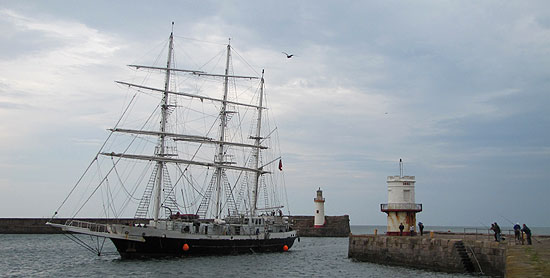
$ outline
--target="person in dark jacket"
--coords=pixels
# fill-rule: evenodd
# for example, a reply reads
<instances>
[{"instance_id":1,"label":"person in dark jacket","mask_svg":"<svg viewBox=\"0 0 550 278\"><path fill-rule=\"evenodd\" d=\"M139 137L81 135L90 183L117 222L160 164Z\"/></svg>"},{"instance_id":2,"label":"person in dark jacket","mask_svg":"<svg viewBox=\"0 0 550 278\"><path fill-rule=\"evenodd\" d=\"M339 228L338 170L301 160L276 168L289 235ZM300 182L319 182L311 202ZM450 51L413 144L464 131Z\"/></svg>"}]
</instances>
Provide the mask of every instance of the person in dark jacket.
<instances>
[{"instance_id":1,"label":"person in dark jacket","mask_svg":"<svg viewBox=\"0 0 550 278\"><path fill-rule=\"evenodd\" d=\"M497 223L495 221L494 226L495 224L495 230L497 241L500 242L502 240L501 229Z\"/></svg>"},{"instance_id":2,"label":"person in dark jacket","mask_svg":"<svg viewBox=\"0 0 550 278\"><path fill-rule=\"evenodd\" d=\"M491 225L491 229L488 229L494 232L496 234L492 235L495 237L495 241L497 241L497 233L495 227L495 223L492 223Z\"/></svg>"},{"instance_id":3,"label":"person in dark jacket","mask_svg":"<svg viewBox=\"0 0 550 278\"><path fill-rule=\"evenodd\" d=\"M531 230L524 224L523 223L523 227L521 231L525 233L527 241L528 246L529 245L532 245L531 236Z\"/></svg>"},{"instance_id":4,"label":"person in dark jacket","mask_svg":"<svg viewBox=\"0 0 550 278\"><path fill-rule=\"evenodd\" d=\"M501 230L497 223L495 221L491 226L491 230L493 230L495 239L495 241L500 242L501 240Z\"/></svg>"},{"instance_id":5,"label":"person in dark jacket","mask_svg":"<svg viewBox=\"0 0 550 278\"><path fill-rule=\"evenodd\" d=\"M421 236L423 235L423 232L424 226L422 222L419 222L418 225Z\"/></svg>"},{"instance_id":6,"label":"person in dark jacket","mask_svg":"<svg viewBox=\"0 0 550 278\"><path fill-rule=\"evenodd\" d=\"M400 236L402 236L404 228L403 222L402 224L401 222L399 228L400 232Z\"/></svg>"},{"instance_id":7,"label":"person in dark jacket","mask_svg":"<svg viewBox=\"0 0 550 278\"><path fill-rule=\"evenodd\" d=\"M514 232L515 236L515 240L520 241L521 239L520 235L521 233L521 228L519 224L520 223L516 223L513 227Z\"/></svg>"}]
</instances>

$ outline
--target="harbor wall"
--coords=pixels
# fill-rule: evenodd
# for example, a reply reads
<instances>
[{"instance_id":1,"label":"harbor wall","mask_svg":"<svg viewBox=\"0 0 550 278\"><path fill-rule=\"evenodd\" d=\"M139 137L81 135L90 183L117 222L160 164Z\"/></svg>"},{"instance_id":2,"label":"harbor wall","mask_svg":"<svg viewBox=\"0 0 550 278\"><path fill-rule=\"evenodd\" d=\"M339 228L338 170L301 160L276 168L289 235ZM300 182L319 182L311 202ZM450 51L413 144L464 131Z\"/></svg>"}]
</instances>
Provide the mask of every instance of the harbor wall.
<instances>
[{"instance_id":1,"label":"harbor wall","mask_svg":"<svg viewBox=\"0 0 550 278\"><path fill-rule=\"evenodd\" d=\"M302 237L348 237L350 234L349 215L344 215L340 216L325 216L325 223L323 227L314 227L314 216L291 216L290 219L291 226L294 230L298 230L298 235Z\"/></svg>"},{"instance_id":2,"label":"harbor wall","mask_svg":"<svg viewBox=\"0 0 550 278\"><path fill-rule=\"evenodd\" d=\"M350 235L349 217L347 214L342 216L325 216L325 226L320 228L314 228L314 216L290 216L289 220L293 229L298 231L299 236L308 237L346 237ZM0 234L55 234L62 233L61 229L49 226L45 224L51 219L45 218L0 218ZM145 219L142 220L129 218L117 219L91 218L81 218L75 220L107 224L140 224L147 223L150 221ZM57 223L64 223L69 219L63 218L57 218L51 221Z\"/></svg>"},{"instance_id":3,"label":"harbor wall","mask_svg":"<svg viewBox=\"0 0 550 278\"><path fill-rule=\"evenodd\" d=\"M507 245L487 240L469 240L454 238L440 238L397 236L355 235L350 235L349 242L348 257L358 261L362 261L382 264L403 266L438 271L463 273L470 272L480 273L480 268L486 275L503 276L505 272L506 260L506 251Z\"/></svg>"},{"instance_id":4,"label":"harbor wall","mask_svg":"<svg viewBox=\"0 0 550 278\"><path fill-rule=\"evenodd\" d=\"M51 220L47 218L0 218L0 234L58 234L62 233L61 229L50 226L45 223ZM143 220L124 218L119 219L85 218L77 219L78 220L97 223L110 224L135 224L148 223L150 220ZM64 223L69 219L63 218L57 218L50 222L61 224Z\"/></svg>"}]
</instances>

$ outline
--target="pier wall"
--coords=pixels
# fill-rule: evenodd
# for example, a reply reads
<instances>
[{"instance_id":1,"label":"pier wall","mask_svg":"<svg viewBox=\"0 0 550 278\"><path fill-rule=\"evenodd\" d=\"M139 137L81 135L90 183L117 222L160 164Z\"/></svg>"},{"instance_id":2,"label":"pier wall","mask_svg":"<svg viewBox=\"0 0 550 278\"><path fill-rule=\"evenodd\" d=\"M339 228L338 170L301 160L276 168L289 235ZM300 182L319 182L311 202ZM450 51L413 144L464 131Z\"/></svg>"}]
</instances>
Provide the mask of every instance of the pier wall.
<instances>
[{"instance_id":1,"label":"pier wall","mask_svg":"<svg viewBox=\"0 0 550 278\"><path fill-rule=\"evenodd\" d=\"M289 220L293 229L298 230L299 236L308 237L348 237L350 233L349 218L348 214L341 216L325 216L326 221L324 227L318 228L314 228L314 216L290 216ZM47 218L0 218L0 234L57 234L62 233L61 229L49 226L44 224L50 220ZM83 218L75 220L98 223L109 224L140 224L147 223L150 221L145 219L142 220L129 218L121 219L84 218ZM63 218L57 218L52 221L55 223L64 223L69 219Z\"/></svg>"},{"instance_id":2,"label":"pier wall","mask_svg":"<svg viewBox=\"0 0 550 278\"><path fill-rule=\"evenodd\" d=\"M350 235L348 257L358 261L363 261L383 264L403 266L439 271L464 273L465 272L479 272L479 267L487 275L504 276L506 261L506 244L485 240L475 240L440 238L397 236L355 235ZM467 269L465 260L469 260L470 265L473 269ZM457 245L463 246L465 251L458 250Z\"/></svg>"},{"instance_id":3,"label":"pier wall","mask_svg":"<svg viewBox=\"0 0 550 278\"><path fill-rule=\"evenodd\" d=\"M62 233L61 229L45 225L51 219L45 218L0 218L0 234L58 234ZM90 218L77 219L77 220L107 224L121 224L148 223L150 220L124 219L112 219ZM51 222L60 224L65 222L69 219L63 218L56 218Z\"/></svg>"},{"instance_id":4,"label":"pier wall","mask_svg":"<svg viewBox=\"0 0 550 278\"><path fill-rule=\"evenodd\" d=\"M298 230L298 235L302 237L348 237L350 234L349 215L344 215L340 216L325 216L325 223L323 227L314 228L314 216L291 216L290 221L291 225L294 230Z\"/></svg>"}]
</instances>

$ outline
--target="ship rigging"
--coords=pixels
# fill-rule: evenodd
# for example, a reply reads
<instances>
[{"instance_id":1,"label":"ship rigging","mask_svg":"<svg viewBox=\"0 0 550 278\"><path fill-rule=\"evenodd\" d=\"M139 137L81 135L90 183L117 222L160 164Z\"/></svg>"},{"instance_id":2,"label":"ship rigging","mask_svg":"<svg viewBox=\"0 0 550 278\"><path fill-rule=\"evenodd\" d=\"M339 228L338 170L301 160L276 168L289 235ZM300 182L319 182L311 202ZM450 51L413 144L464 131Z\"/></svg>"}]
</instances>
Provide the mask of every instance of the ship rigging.
<instances>
[{"instance_id":1,"label":"ship rigging","mask_svg":"<svg viewBox=\"0 0 550 278\"><path fill-rule=\"evenodd\" d=\"M95 247L73 235L72 239L100 254L103 245L99 239L111 239L122 258L161 256L182 256L198 254L218 254L288 250L292 246L297 235L291 228L284 210L289 214L288 206L283 205L286 193L279 146L276 142L278 131L270 122L265 89L264 71L257 75L234 74L233 48L229 42L225 47L224 68L222 73L210 73L203 68L197 70L179 69L175 64L174 32L169 35L166 66L129 64L133 70L146 72L146 80L152 79L153 74L160 72L163 77L162 88L137 82L115 81L135 93L122 115L82 176L56 211L49 224L69 233L90 235L96 238ZM104 219L125 218L131 210L135 211L133 221L122 223L83 220L81 215L91 213L94 208L102 210ZM61 210L71 206L71 197L78 200L72 204L76 211L64 222L56 221ZM136 103L141 94L161 101L152 106ZM131 112L144 119L144 123L130 117ZM148 115L143 113L147 106L155 112ZM220 91L222 97L215 97L210 92ZM80 199L74 198L78 190L83 192ZM183 81L176 80L181 74ZM137 192L143 192L140 199ZM250 65L245 61L240 65ZM92 169L98 169L94 175Z\"/></svg>"}]
</instances>

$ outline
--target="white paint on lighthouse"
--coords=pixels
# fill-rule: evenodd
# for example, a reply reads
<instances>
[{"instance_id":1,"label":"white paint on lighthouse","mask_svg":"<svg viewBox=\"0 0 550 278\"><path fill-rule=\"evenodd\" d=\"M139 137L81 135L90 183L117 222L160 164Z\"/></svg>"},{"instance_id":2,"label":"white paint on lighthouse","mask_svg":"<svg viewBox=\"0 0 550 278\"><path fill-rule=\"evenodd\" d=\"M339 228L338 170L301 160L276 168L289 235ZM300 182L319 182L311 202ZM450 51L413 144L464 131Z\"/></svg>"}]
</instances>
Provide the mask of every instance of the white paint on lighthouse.
<instances>
[{"instance_id":1,"label":"white paint on lighthouse","mask_svg":"<svg viewBox=\"0 0 550 278\"><path fill-rule=\"evenodd\" d=\"M315 208L314 227L317 228L323 227L325 223L324 204L325 200L322 195L322 190L319 188L317 191L317 195L314 199Z\"/></svg>"},{"instance_id":2,"label":"white paint on lighthouse","mask_svg":"<svg viewBox=\"0 0 550 278\"><path fill-rule=\"evenodd\" d=\"M413 227L413 233L416 233L416 213L422 211L422 204L415 204L415 176L403 176L403 163L400 158L400 176L387 176L388 194L388 204L381 204L381 211L387 213L387 235L398 235L402 233L399 228L402 223L403 225L403 235L410 235L410 228Z\"/></svg>"},{"instance_id":3,"label":"white paint on lighthouse","mask_svg":"<svg viewBox=\"0 0 550 278\"><path fill-rule=\"evenodd\" d=\"M415 176L388 176L387 180L388 190L388 203L395 204L397 203L402 204L415 204L415 193L414 188L415 182Z\"/></svg>"}]
</instances>

